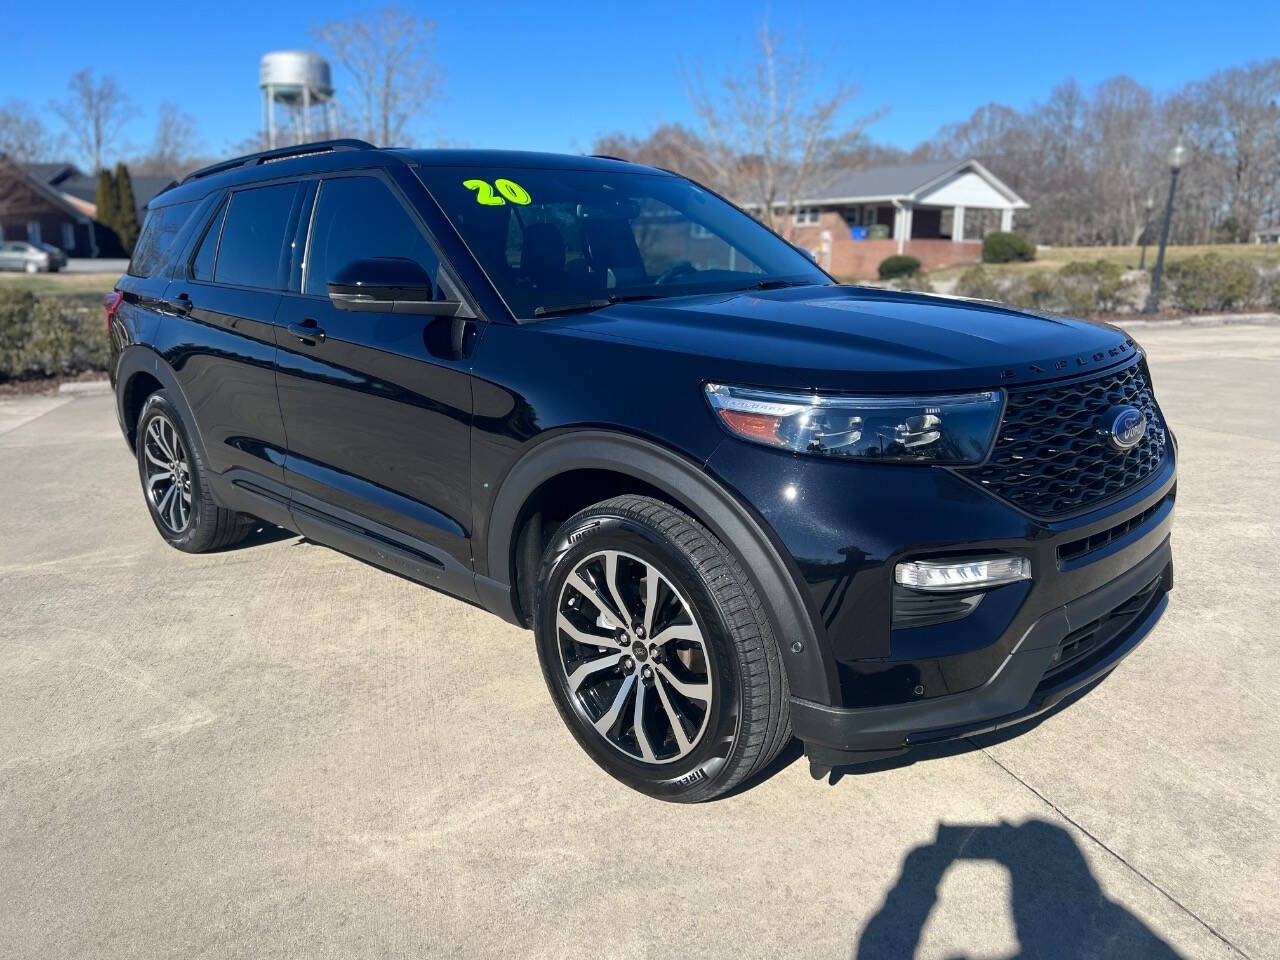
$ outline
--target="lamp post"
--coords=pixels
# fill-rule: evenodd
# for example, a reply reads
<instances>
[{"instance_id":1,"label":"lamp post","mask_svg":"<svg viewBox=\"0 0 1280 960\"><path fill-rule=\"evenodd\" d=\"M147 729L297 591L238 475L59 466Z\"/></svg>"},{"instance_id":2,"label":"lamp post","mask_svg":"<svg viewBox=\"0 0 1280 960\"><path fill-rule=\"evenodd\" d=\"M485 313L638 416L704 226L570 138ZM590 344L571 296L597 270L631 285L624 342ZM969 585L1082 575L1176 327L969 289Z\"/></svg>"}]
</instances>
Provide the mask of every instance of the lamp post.
<instances>
[{"instance_id":1,"label":"lamp post","mask_svg":"<svg viewBox=\"0 0 1280 960\"><path fill-rule=\"evenodd\" d=\"M1150 216L1155 204L1153 193L1149 190L1144 202L1144 222L1141 234L1141 252L1139 270L1145 270L1145 260L1147 248Z\"/></svg>"},{"instance_id":2,"label":"lamp post","mask_svg":"<svg viewBox=\"0 0 1280 960\"><path fill-rule=\"evenodd\" d=\"M1170 188L1167 201L1159 248L1153 273L1150 293L1145 309L1146 313L1152 314L1158 312L1160 288L1164 261L1178 176L1186 156L1186 150L1180 138L1168 155L1168 163L1171 174Z\"/></svg>"}]
</instances>

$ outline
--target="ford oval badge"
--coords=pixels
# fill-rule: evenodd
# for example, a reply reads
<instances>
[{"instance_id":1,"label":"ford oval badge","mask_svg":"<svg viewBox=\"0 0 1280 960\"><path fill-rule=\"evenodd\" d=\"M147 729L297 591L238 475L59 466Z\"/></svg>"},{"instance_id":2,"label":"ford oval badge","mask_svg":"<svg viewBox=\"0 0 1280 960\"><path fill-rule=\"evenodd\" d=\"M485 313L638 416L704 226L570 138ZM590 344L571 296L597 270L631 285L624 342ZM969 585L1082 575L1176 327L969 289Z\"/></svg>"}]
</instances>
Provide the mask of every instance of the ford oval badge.
<instances>
[{"instance_id":1,"label":"ford oval badge","mask_svg":"<svg viewBox=\"0 0 1280 960\"><path fill-rule=\"evenodd\" d=\"M1147 423L1145 415L1138 409L1132 406L1125 405L1113 407L1105 414L1100 431L1114 448L1122 452L1133 449L1140 441L1145 434Z\"/></svg>"}]
</instances>

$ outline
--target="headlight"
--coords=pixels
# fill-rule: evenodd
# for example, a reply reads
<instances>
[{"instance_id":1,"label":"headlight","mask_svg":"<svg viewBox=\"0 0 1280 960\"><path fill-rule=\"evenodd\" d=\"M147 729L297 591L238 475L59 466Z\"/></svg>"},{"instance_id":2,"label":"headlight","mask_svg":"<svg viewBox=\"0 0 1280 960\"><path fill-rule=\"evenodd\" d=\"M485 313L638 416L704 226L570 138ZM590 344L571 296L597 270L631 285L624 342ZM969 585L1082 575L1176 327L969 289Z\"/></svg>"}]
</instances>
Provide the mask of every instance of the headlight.
<instances>
[{"instance_id":1,"label":"headlight","mask_svg":"<svg viewBox=\"0 0 1280 960\"><path fill-rule=\"evenodd\" d=\"M710 404L727 430L744 439L797 452L892 462L968 464L981 462L987 455L998 427L1003 399L1001 391L931 396L854 396L772 391L708 383L704 390Z\"/></svg>"}]
</instances>

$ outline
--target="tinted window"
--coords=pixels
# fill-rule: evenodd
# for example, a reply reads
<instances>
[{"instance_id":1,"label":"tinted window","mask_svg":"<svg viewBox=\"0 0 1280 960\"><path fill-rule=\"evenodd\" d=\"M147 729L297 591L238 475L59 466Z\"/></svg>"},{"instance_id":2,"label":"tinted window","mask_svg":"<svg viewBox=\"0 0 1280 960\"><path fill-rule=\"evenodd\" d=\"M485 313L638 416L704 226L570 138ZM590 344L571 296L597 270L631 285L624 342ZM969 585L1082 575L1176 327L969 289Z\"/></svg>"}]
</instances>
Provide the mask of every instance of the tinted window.
<instances>
[{"instance_id":1,"label":"tinted window","mask_svg":"<svg viewBox=\"0 0 1280 960\"><path fill-rule=\"evenodd\" d=\"M206 231L191 265L191 279L210 281L213 275L214 261L226 209L226 203L219 205L213 221Z\"/></svg>"},{"instance_id":2,"label":"tinted window","mask_svg":"<svg viewBox=\"0 0 1280 960\"><path fill-rule=\"evenodd\" d=\"M312 226L305 272L305 294L327 295L327 284L330 278L344 267L358 260L385 257L409 258L420 264L436 284L439 260L413 219L386 185L377 179L365 177L326 180L321 186Z\"/></svg>"},{"instance_id":3,"label":"tinted window","mask_svg":"<svg viewBox=\"0 0 1280 960\"><path fill-rule=\"evenodd\" d=\"M284 247L284 238L290 224L291 214L298 186L291 183L240 191L232 196L223 228L214 275L215 282L261 288L277 288Z\"/></svg>"},{"instance_id":4,"label":"tinted window","mask_svg":"<svg viewBox=\"0 0 1280 960\"><path fill-rule=\"evenodd\" d=\"M196 201L152 209L148 212L141 235L138 240L127 271L133 277L152 277L162 266L179 233L193 211Z\"/></svg>"}]
</instances>

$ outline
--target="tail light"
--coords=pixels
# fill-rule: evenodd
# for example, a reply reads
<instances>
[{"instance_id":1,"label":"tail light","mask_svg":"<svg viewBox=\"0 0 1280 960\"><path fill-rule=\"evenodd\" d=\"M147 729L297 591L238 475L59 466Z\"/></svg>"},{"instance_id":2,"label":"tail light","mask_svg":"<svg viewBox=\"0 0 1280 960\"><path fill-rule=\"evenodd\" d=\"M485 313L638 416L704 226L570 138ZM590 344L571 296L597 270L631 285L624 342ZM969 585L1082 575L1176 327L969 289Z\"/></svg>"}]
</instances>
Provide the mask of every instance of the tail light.
<instances>
[{"instance_id":1,"label":"tail light","mask_svg":"<svg viewBox=\"0 0 1280 960\"><path fill-rule=\"evenodd\" d=\"M110 336L112 322L119 308L123 301L123 296L119 291L114 291L104 297L103 304L105 315L106 333Z\"/></svg>"}]
</instances>

